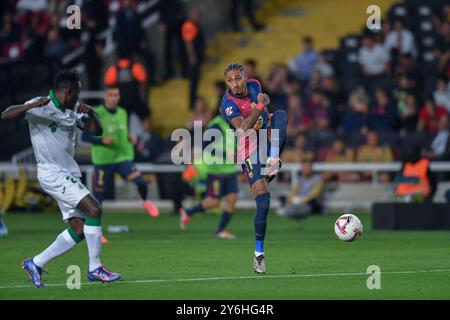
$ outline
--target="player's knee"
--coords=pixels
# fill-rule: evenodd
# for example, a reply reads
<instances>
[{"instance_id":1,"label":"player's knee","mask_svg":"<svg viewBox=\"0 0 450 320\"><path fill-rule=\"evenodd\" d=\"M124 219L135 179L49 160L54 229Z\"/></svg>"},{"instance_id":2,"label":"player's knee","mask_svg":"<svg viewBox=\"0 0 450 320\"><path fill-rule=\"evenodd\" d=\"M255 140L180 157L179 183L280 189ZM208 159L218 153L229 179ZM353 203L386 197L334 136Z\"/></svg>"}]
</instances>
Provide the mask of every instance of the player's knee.
<instances>
[{"instance_id":1,"label":"player's knee","mask_svg":"<svg viewBox=\"0 0 450 320\"><path fill-rule=\"evenodd\" d=\"M138 186L146 186L146 183L142 175L138 175L140 176L135 177L132 181Z\"/></svg>"},{"instance_id":2,"label":"player's knee","mask_svg":"<svg viewBox=\"0 0 450 320\"><path fill-rule=\"evenodd\" d=\"M217 198L211 197L207 197L209 198L204 199L201 204L204 209L210 209L218 207L220 204L220 200Z\"/></svg>"},{"instance_id":3,"label":"player's knee","mask_svg":"<svg viewBox=\"0 0 450 320\"><path fill-rule=\"evenodd\" d=\"M229 195L227 198L227 200L225 206L226 211L231 213L232 212L236 211L235 210L237 199L237 195Z\"/></svg>"},{"instance_id":4,"label":"player's knee","mask_svg":"<svg viewBox=\"0 0 450 320\"><path fill-rule=\"evenodd\" d=\"M96 218L100 218L102 214L102 210L101 206L97 203L94 203L90 206L88 214L91 217Z\"/></svg>"},{"instance_id":5,"label":"player's knee","mask_svg":"<svg viewBox=\"0 0 450 320\"><path fill-rule=\"evenodd\" d=\"M145 181L142 174L138 171L135 171L128 175L127 179L130 181L134 182L136 184L145 184Z\"/></svg>"},{"instance_id":6,"label":"player's knee","mask_svg":"<svg viewBox=\"0 0 450 320\"><path fill-rule=\"evenodd\" d=\"M227 198L227 203L234 205L235 205L238 199L238 197L236 193L231 193L233 194L229 194Z\"/></svg>"},{"instance_id":7,"label":"player's knee","mask_svg":"<svg viewBox=\"0 0 450 320\"><path fill-rule=\"evenodd\" d=\"M257 197L266 193L269 193L269 188L267 183L265 179L261 179L257 181L251 186L251 187L254 193L255 197Z\"/></svg>"},{"instance_id":8,"label":"player's knee","mask_svg":"<svg viewBox=\"0 0 450 320\"><path fill-rule=\"evenodd\" d=\"M220 200L217 198L212 198L210 202L211 203L211 207L218 207L220 204Z\"/></svg>"},{"instance_id":9,"label":"player's knee","mask_svg":"<svg viewBox=\"0 0 450 320\"><path fill-rule=\"evenodd\" d=\"M225 211L229 213L234 213L236 210L235 204L226 204L224 208L224 212Z\"/></svg>"}]
</instances>

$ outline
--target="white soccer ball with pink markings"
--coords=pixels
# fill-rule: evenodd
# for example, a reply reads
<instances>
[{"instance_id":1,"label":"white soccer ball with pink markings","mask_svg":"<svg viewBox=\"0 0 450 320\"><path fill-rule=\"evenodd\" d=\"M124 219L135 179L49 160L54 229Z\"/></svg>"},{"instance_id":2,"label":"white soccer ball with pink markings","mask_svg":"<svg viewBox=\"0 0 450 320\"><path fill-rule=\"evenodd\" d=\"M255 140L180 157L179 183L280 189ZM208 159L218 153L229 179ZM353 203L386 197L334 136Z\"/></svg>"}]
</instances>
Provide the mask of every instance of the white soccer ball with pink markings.
<instances>
[{"instance_id":1,"label":"white soccer ball with pink markings","mask_svg":"<svg viewBox=\"0 0 450 320\"><path fill-rule=\"evenodd\" d=\"M359 218L352 214L344 214L337 219L334 226L335 233L339 239L348 242L354 241L355 240L362 235L363 231L363 225Z\"/></svg>"}]
</instances>

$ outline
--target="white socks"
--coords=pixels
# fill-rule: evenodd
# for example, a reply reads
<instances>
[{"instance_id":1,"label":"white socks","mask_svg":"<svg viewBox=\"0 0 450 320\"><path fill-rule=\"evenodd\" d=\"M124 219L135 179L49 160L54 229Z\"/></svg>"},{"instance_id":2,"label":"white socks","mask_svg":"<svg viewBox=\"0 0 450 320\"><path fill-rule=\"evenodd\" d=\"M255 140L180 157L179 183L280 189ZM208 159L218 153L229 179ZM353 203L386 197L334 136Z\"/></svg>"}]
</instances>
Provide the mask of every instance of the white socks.
<instances>
[{"instance_id":1,"label":"white socks","mask_svg":"<svg viewBox=\"0 0 450 320\"><path fill-rule=\"evenodd\" d=\"M73 248L77 243L72 237L67 229L60 233L57 237L55 241L47 248L42 252L33 258L33 262L38 266L42 268L46 263L55 258L67 252Z\"/></svg>"},{"instance_id":2,"label":"white socks","mask_svg":"<svg viewBox=\"0 0 450 320\"><path fill-rule=\"evenodd\" d=\"M78 243L82 240L71 228L65 230L57 236L56 240L47 248L42 252L33 258L33 262L42 269L46 263L55 258L62 255L70 250ZM87 244L89 256L89 271L91 272L98 268L101 264L100 260L101 248L101 243L102 229L101 225L97 226L88 225L84 225L83 231Z\"/></svg>"},{"instance_id":3,"label":"white socks","mask_svg":"<svg viewBox=\"0 0 450 320\"><path fill-rule=\"evenodd\" d=\"M100 259L101 250L101 246L102 226L93 226L84 224L84 235L87 243L89 255L89 272L91 272L98 268L101 264Z\"/></svg>"}]
</instances>

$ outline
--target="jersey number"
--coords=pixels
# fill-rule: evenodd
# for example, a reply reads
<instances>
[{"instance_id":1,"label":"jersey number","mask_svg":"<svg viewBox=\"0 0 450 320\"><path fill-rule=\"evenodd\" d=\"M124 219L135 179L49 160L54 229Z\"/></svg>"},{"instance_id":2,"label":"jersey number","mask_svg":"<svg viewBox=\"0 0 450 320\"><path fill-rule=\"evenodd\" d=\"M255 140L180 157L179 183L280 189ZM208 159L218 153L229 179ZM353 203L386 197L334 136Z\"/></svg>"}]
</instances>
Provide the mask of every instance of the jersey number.
<instances>
[{"instance_id":1,"label":"jersey number","mask_svg":"<svg viewBox=\"0 0 450 320\"><path fill-rule=\"evenodd\" d=\"M99 170L98 175L98 182L97 182L99 186L103 186L104 182L104 170Z\"/></svg>"},{"instance_id":2,"label":"jersey number","mask_svg":"<svg viewBox=\"0 0 450 320\"><path fill-rule=\"evenodd\" d=\"M245 160L244 163L247 172L251 172L253 169L252 163L251 162L249 158Z\"/></svg>"}]
</instances>

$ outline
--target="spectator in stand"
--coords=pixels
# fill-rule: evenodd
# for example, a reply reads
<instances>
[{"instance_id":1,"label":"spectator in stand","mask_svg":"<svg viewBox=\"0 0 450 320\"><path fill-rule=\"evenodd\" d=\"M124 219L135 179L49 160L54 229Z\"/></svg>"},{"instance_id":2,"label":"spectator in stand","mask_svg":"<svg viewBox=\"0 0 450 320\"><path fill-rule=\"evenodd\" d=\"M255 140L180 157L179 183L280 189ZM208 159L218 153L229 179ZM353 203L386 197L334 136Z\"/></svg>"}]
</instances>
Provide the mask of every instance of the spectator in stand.
<instances>
[{"instance_id":1,"label":"spectator in stand","mask_svg":"<svg viewBox=\"0 0 450 320\"><path fill-rule=\"evenodd\" d=\"M212 111L215 110L221 105L221 101L227 89L225 82L222 80L216 80L213 85L213 89L214 93L211 98L210 108L208 108Z\"/></svg>"},{"instance_id":2,"label":"spectator in stand","mask_svg":"<svg viewBox=\"0 0 450 320\"><path fill-rule=\"evenodd\" d=\"M334 76L334 72L333 68L326 60L324 56L320 54L312 72L308 85L308 90L324 89L326 79L328 79Z\"/></svg>"},{"instance_id":3,"label":"spectator in stand","mask_svg":"<svg viewBox=\"0 0 450 320\"><path fill-rule=\"evenodd\" d=\"M443 106L447 111L448 112L450 112L450 82L447 84L446 78L442 77L440 78L439 78L437 83L437 87L433 94L434 100L435 100L437 105Z\"/></svg>"},{"instance_id":4,"label":"spectator in stand","mask_svg":"<svg viewBox=\"0 0 450 320\"><path fill-rule=\"evenodd\" d=\"M70 4L71 0L50 0L48 4L48 11L50 15L55 15L62 18L66 15L66 10L67 8ZM53 25L53 26L58 25L60 24L58 23Z\"/></svg>"},{"instance_id":5,"label":"spectator in stand","mask_svg":"<svg viewBox=\"0 0 450 320\"><path fill-rule=\"evenodd\" d=\"M287 205L277 212L280 215L284 217L300 219L305 217L312 213L315 214L322 213L323 209L322 198L323 198L324 182L322 177L319 173L313 174L313 168L312 160L307 159L302 164L301 174L296 185L293 186L287 199Z\"/></svg>"},{"instance_id":6,"label":"spectator in stand","mask_svg":"<svg viewBox=\"0 0 450 320\"><path fill-rule=\"evenodd\" d=\"M27 45L24 51L24 57L29 61L33 63L38 63L41 56L42 50L47 37L48 32L50 27L50 18L45 11L32 12L30 11L25 13L24 18L25 24L25 28L24 32L26 40Z\"/></svg>"},{"instance_id":7,"label":"spectator in stand","mask_svg":"<svg viewBox=\"0 0 450 320\"><path fill-rule=\"evenodd\" d=\"M120 105L125 108L130 116L134 113L142 122L149 114L149 108L147 104L148 82L148 77L144 66L139 62L133 60L129 55L122 54L116 63L110 66L106 71L104 77L104 82L105 86L113 85L117 85L121 93ZM130 124L130 130L134 127Z\"/></svg>"},{"instance_id":8,"label":"spectator in stand","mask_svg":"<svg viewBox=\"0 0 450 320\"><path fill-rule=\"evenodd\" d=\"M378 136L375 131L369 131L367 135L367 140L366 144L360 147L357 152L356 159L357 162L393 162L393 155L391 149L387 146L379 146ZM382 182L390 182L390 177L388 173L383 173L383 172L379 174L379 180ZM371 172L363 172L362 176L364 180L369 180L373 177Z\"/></svg>"},{"instance_id":9,"label":"spectator in stand","mask_svg":"<svg viewBox=\"0 0 450 320\"><path fill-rule=\"evenodd\" d=\"M330 163L338 163L342 162L345 163L354 162L354 153L353 149L346 147L344 142L341 138L337 138L333 143L332 147L326 154L325 158L325 162ZM324 172L323 177L325 181L333 181L335 180L339 182L355 182L359 180L359 174L355 172L339 171L334 172L329 170L328 172Z\"/></svg>"},{"instance_id":10,"label":"spectator in stand","mask_svg":"<svg viewBox=\"0 0 450 320\"><path fill-rule=\"evenodd\" d=\"M254 12L253 1L251 0L230 0L230 18L232 25L232 30L235 32L241 32L241 27L239 21L240 17L239 12L239 4L243 4L244 6L245 13L249 20L254 30L257 31L264 29L264 25L257 22L255 18Z\"/></svg>"},{"instance_id":11,"label":"spectator in stand","mask_svg":"<svg viewBox=\"0 0 450 320\"><path fill-rule=\"evenodd\" d=\"M375 42L374 36L371 34L365 34L362 41L362 46L359 50L358 57L358 61L361 66L363 75L367 77L385 75L388 69L389 58L388 54L383 46Z\"/></svg>"},{"instance_id":12,"label":"spectator in stand","mask_svg":"<svg viewBox=\"0 0 450 320\"><path fill-rule=\"evenodd\" d=\"M444 107L438 106L436 104L433 97L428 97L425 99L425 103L420 110L419 113L418 130L423 131L427 133L436 133L438 130L438 122L441 117L448 117L448 113Z\"/></svg>"},{"instance_id":13,"label":"spectator in stand","mask_svg":"<svg viewBox=\"0 0 450 320\"><path fill-rule=\"evenodd\" d=\"M306 111L303 105L301 97L298 95L294 94L288 96L288 116L287 139L287 143L291 144L298 135L298 134L307 132L312 126L313 122L311 117Z\"/></svg>"},{"instance_id":14,"label":"spectator in stand","mask_svg":"<svg viewBox=\"0 0 450 320\"><path fill-rule=\"evenodd\" d=\"M302 83L306 84L309 80L319 56L318 52L314 48L313 43L313 39L310 37L303 37L303 45L304 49L303 52L298 55L294 60L290 61L290 70Z\"/></svg>"},{"instance_id":15,"label":"spectator in stand","mask_svg":"<svg viewBox=\"0 0 450 320\"><path fill-rule=\"evenodd\" d=\"M384 47L381 45L375 42L374 36L371 34L365 34L362 41L362 46L359 51L358 56L358 61L361 66L362 73L364 77L366 84L369 89L371 93L378 87L382 86L386 81L386 74L388 70L389 66L389 56Z\"/></svg>"},{"instance_id":16,"label":"spectator in stand","mask_svg":"<svg viewBox=\"0 0 450 320\"><path fill-rule=\"evenodd\" d=\"M102 53L103 45L97 38L100 34L108 28L108 9L103 1L88 0L83 3L83 11L85 14L85 23L87 31L89 35L89 39L86 45L86 50L84 56L84 61L86 68L86 72L88 79L88 86L89 90L96 91L100 89L102 64Z\"/></svg>"},{"instance_id":17,"label":"spectator in stand","mask_svg":"<svg viewBox=\"0 0 450 320\"><path fill-rule=\"evenodd\" d=\"M323 54L319 54L317 61L313 69L319 71L320 74L322 78L329 78L334 76L334 71L333 66L329 63L327 61L324 55Z\"/></svg>"},{"instance_id":18,"label":"spectator in stand","mask_svg":"<svg viewBox=\"0 0 450 320\"><path fill-rule=\"evenodd\" d=\"M450 148L449 121L448 117L441 117L438 121L438 130L431 140L430 138L429 144L426 149L426 150L423 154L424 156L432 161L446 161L450 160Z\"/></svg>"},{"instance_id":19,"label":"spectator in stand","mask_svg":"<svg viewBox=\"0 0 450 320\"><path fill-rule=\"evenodd\" d=\"M261 84L261 78L258 73L257 68L257 64L256 60L252 59L246 59L243 64L245 72L247 73L247 77L250 78L258 80Z\"/></svg>"},{"instance_id":20,"label":"spectator in stand","mask_svg":"<svg viewBox=\"0 0 450 320\"><path fill-rule=\"evenodd\" d=\"M136 146L136 161L149 162L154 162L157 158L163 151L163 141L155 131L154 133L150 120L147 118L142 121L143 132L138 136L138 140Z\"/></svg>"},{"instance_id":21,"label":"spectator in stand","mask_svg":"<svg viewBox=\"0 0 450 320\"><path fill-rule=\"evenodd\" d=\"M395 65L394 72L394 83L398 83L406 78L408 83L407 86L410 90L414 90L421 87L421 75L415 62L411 54L405 54L400 56L400 61Z\"/></svg>"},{"instance_id":22,"label":"spectator in stand","mask_svg":"<svg viewBox=\"0 0 450 320\"><path fill-rule=\"evenodd\" d=\"M330 101L326 95L320 90L313 90L310 95L310 98L308 102L308 113L311 117L313 121L313 128L317 130L326 130L330 128L330 121L334 107L332 106Z\"/></svg>"},{"instance_id":23,"label":"spectator in stand","mask_svg":"<svg viewBox=\"0 0 450 320\"><path fill-rule=\"evenodd\" d=\"M324 77L322 81L322 89L323 91L328 97L334 105L339 105L344 104L346 99L345 98L342 93L338 88L336 81L336 78L332 77Z\"/></svg>"},{"instance_id":24,"label":"spectator in stand","mask_svg":"<svg viewBox=\"0 0 450 320\"><path fill-rule=\"evenodd\" d=\"M353 93L350 97L349 101L350 107L350 112L344 117L342 125L344 135L346 139L350 139L356 134L363 134L368 131L369 121L368 104L368 100L366 96L359 93Z\"/></svg>"},{"instance_id":25,"label":"spectator in stand","mask_svg":"<svg viewBox=\"0 0 450 320\"><path fill-rule=\"evenodd\" d=\"M136 53L139 52L143 44L145 34L144 33L141 26L141 19L136 9L136 5L135 1L129 0L122 0L122 9L117 14L116 19L116 23L114 31L114 38L117 44L117 53L131 56Z\"/></svg>"},{"instance_id":26,"label":"spectator in stand","mask_svg":"<svg viewBox=\"0 0 450 320\"><path fill-rule=\"evenodd\" d=\"M164 56L165 76L166 80L171 78L175 75L174 68L175 70L175 65L173 57L173 45L176 44L178 60L181 65L183 79L188 77L188 67L187 60L185 50L180 31L182 23L185 18L185 14L182 1L178 0L166 0L164 1L160 1L159 6L159 23L160 29L164 34Z\"/></svg>"},{"instance_id":27,"label":"spectator in stand","mask_svg":"<svg viewBox=\"0 0 450 320\"><path fill-rule=\"evenodd\" d=\"M382 19L384 20L381 21L381 30L379 39L380 39L383 44L384 44L385 41L387 36L392 30L393 27L391 21Z\"/></svg>"},{"instance_id":28,"label":"spectator in stand","mask_svg":"<svg viewBox=\"0 0 450 320\"><path fill-rule=\"evenodd\" d=\"M446 77L448 79L450 76L450 21L446 21L441 24L439 32L437 49L436 49L439 60L439 74ZM448 5L445 7L450 8L450 6Z\"/></svg>"},{"instance_id":29,"label":"spectator in stand","mask_svg":"<svg viewBox=\"0 0 450 320\"><path fill-rule=\"evenodd\" d=\"M15 20L13 14L8 11L3 17L3 24L0 30L0 57L9 58L17 58L23 55L22 31L19 24Z\"/></svg>"},{"instance_id":30,"label":"spectator in stand","mask_svg":"<svg viewBox=\"0 0 450 320\"><path fill-rule=\"evenodd\" d=\"M394 23L393 28L387 35L385 39L384 46L387 52L391 54L391 59L396 61L395 57L399 54L410 54L414 57L418 56L417 55L416 46L413 34L409 30L404 27L404 23L401 19L397 19ZM392 53L394 50L394 59L393 59Z\"/></svg>"},{"instance_id":31,"label":"spectator in stand","mask_svg":"<svg viewBox=\"0 0 450 320\"><path fill-rule=\"evenodd\" d=\"M49 31L48 35L47 40L44 46L44 57L57 61L59 63L62 58L68 53L70 49L68 43L62 39L61 40L59 29L55 27Z\"/></svg>"},{"instance_id":32,"label":"spectator in stand","mask_svg":"<svg viewBox=\"0 0 450 320\"><path fill-rule=\"evenodd\" d=\"M309 81L307 85L307 91L309 91L320 90L322 83L323 78L319 70L315 69L314 69L311 74Z\"/></svg>"},{"instance_id":33,"label":"spectator in stand","mask_svg":"<svg viewBox=\"0 0 450 320\"><path fill-rule=\"evenodd\" d=\"M19 0L17 3L17 10L31 11L35 12L38 11L42 11L47 9L47 0Z\"/></svg>"},{"instance_id":34,"label":"spectator in stand","mask_svg":"<svg viewBox=\"0 0 450 320\"><path fill-rule=\"evenodd\" d=\"M201 75L201 67L204 61L206 44L203 32L200 25L201 15L200 10L195 7L191 7L189 15L189 19L184 22L181 28L181 32L184 42L189 63L190 91L190 96L189 105L191 110L193 109L197 96L197 89Z\"/></svg>"},{"instance_id":35,"label":"spectator in stand","mask_svg":"<svg viewBox=\"0 0 450 320\"><path fill-rule=\"evenodd\" d=\"M405 96L404 103L399 103L397 108L399 120L400 129L400 133L403 135L417 131L418 115L418 110L415 95L409 94Z\"/></svg>"},{"instance_id":36,"label":"spectator in stand","mask_svg":"<svg viewBox=\"0 0 450 320\"><path fill-rule=\"evenodd\" d=\"M287 102L286 87L288 83L288 77L289 73L286 65L278 63L273 63L271 69L271 70L264 84L264 87L270 97L271 103L270 101L269 111L273 112L280 106L286 106Z\"/></svg>"},{"instance_id":37,"label":"spectator in stand","mask_svg":"<svg viewBox=\"0 0 450 320\"><path fill-rule=\"evenodd\" d=\"M402 114L409 113L407 109L407 96L412 95L416 100L416 91L414 85L415 81L410 79L405 75L401 75L403 76L399 77L392 91L393 92L393 96L396 101L398 114Z\"/></svg>"},{"instance_id":38,"label":"spectator in stand","mask_svg":"<svg viewBox=\"0 0 450 320\"><path fill-rule=\"evenodd\" d=\"M397 112L395 104L390 100L385 90L380 88L376 90L375 95L375 101L370 110L369 117L369 126L374 130L378 132L385 131L395 132L397 125Z\"/></svg>"},{"instance_id":39,"label":"spectator in stand","mask_svg":"<svg viewBox=\"0 0 450 320\"><path fill-rule=\"evenodd\" d=\"M44 45L43 51L43 55L46 60L47 66L49 73L49 75L55 75L60 68L62 61L63 57L70 52L69 44L65 40L61 38L60 33L60 29L57 27L53 27L48 34L46 43Z\"/></svg>"},{"instance_id":40,"label":"spectator in stand","mask_svg":"<svg viewBox=\"0 0 450 320\"><path fill-rule=\"evenodd\" d=\"M284 94L285 92L286 96L293 95L301 95L302 93L302 87L299 81L295 79L295 78L292 74L288 74L285 85L284 86Z\"/></svg>"},{"instance_id":41,"label":"spectator in stand","mask_svg":"<svg viewBox=\"0 0 450 320\"><path fill-rule=\"evenodd\" d=\"M209 121L211 116L211 112L209 107L208 106L208 105L203 97L199 96L196 100L194 106L191 122L187 125L188 129L193 129L194 127L194 123L195 121L199 121L202 123L202 127L206 127Z\"/></svg>"},{"instance_id":42,"label":"spectator in stand","mask_svg":"<svg viewBox=\"0 0 450 320\"><path fill-rule=\"evenodd\" d=\"M284 163L300 163L303 159L307 158L314 159L314 154L312 150L308 145L308 140L306 134L300 134L296 136L293 147L287 147L282 154L281 158Z\"/></svg>"}]
</instances>

